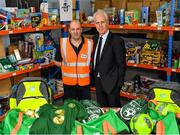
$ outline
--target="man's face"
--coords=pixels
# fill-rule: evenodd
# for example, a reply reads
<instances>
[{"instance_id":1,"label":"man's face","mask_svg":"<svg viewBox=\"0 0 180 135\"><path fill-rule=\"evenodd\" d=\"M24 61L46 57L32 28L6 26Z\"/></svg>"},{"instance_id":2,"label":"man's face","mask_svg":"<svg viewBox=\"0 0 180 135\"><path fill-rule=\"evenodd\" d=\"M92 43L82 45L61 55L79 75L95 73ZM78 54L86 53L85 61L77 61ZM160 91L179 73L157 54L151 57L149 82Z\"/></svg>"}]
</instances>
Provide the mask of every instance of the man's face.
<instances>
[{"instance_id":1,"label":"man's face","mask_svg":"<svg viewBox=\"0 0 180 135\"><path fill-rule=\"evenodd\" d=\"M99 33L100 36L104 35L108 30L108 24L107 20L106 20L104 15L97 14L95 20L95 24L96 28Z\"/></svg>"},{"instance_id":2,"label":"man's face","mask_svg":"<svg viewBox=\"0 0 180 135\"><path fill-rule=\"evenodd\" d=\"M69 32L71 36L71 38L75 40L79 40L81 37L82 29L79 23L75 22L72 22L70 25Z\"/></svg>"}]
</instances>

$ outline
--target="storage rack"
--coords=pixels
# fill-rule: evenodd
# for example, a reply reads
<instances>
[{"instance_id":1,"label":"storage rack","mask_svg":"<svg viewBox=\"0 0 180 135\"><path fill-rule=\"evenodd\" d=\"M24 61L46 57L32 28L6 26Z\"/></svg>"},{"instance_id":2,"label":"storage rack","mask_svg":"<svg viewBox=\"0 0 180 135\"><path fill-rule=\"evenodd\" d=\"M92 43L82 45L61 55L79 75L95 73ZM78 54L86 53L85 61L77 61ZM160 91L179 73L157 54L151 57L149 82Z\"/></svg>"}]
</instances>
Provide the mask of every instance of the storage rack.
<instances>
[{"instance_id":1,"label":"storage rack","mask_svg":"<svg viewBox=\"0 0 180 135\"><path fill-rule=\"evenodd\" d=\"M180 69L173 69L172 66L172 53L173 39L173 35L175 31L180 31L180 28L178 27L174 27L174 10L175 0L172 0L171 2L170 25L171 26L161 26L163 27L157 26L149 26L127 25L109 25L109 28L113 30L131 30L148 31L155 31L164 32L168 32L169 37L168 42L168 66L163 68L162 68L155 66L141 64L137 64L127 63L127 66L132 67L148 69L155 70L165 71L167 76L167 81L171 81L172 72L179 73L180 73ZM91 28L96 26L93 24L82 24L82 27L85 28ZM180 0L178 2L178 8L180 8Z\"/></svg>"},{"instance_id":2,"label":"storage rack","mask_svg":"<svg viewBox=\"0 0 180 135\"><path fill-rule=\"evenodd\" d=\"M44 31L48 30L63 29L67 26L65 25L56 25L54 26L48 26L36 28L25 28L10 30L1 30L0 32L0 36L7 35L15 34L19 34L33 32ZM54 63L50 63L45 65L37 64L35 65L34 68L23 70L18 70L11 72L5 73L1 73L0 76L0 81L4 79L13 77L23 74L39 70L53 66L54 66Z\"/></svg>"}]
</instances>

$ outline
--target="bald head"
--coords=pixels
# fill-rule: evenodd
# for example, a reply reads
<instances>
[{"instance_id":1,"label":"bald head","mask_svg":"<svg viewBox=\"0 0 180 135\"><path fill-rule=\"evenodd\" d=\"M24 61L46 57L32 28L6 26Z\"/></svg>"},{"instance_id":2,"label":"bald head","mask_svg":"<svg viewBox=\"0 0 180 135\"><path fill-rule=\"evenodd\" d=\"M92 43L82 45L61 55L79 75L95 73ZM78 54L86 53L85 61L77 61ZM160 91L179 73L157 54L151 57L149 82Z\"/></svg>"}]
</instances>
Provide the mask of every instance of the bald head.
<instances>
[{"instance_id":1,"label":"bald head","mask_svg":"<svg viewBox=\"0 0 180 135\"><path fill-rule=\"evenodd\" d=\"M82 31L81 25L79 21L78 20L74 20L70 23L69 28L69 33L72 39L75 40L80 40Z\"/></svg>"},{"instance_id":2,"label":"bald head","mask_svg":"<svg viewBox=\"0 0 180 135\"><path fill-rule=\"evenodd\" d=\"M71 21L69 25L69 29L73 27L73 25L79 25L77 26L81 27L81 25L79 21L78 20L75 20Z\"/></svg>"}]
</instances>

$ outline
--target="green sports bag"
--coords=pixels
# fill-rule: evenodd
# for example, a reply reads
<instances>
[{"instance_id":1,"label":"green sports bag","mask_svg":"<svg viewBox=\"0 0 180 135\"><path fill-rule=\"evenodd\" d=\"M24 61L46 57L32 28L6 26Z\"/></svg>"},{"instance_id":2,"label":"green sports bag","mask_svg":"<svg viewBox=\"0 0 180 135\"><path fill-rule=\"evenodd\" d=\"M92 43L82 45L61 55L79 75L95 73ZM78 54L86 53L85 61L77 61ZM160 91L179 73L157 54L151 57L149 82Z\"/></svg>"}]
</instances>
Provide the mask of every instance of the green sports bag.
<instances>
[{"instance_id":1,"label":"green sports bag","mask_svg":"<svg viewBox=\"0 0 180 135\"><path fill-rule=\"evenodd\" d=\"M25 135L30 133L29 132L30 128L29 128L33 123L35 120L35 118L29 117L21 112L20 109L13 109L9 111L8 112L2 122L1 124L0 122L0 134L9 134L13 135L17 134L21 134Z\"/></svg>"},{"instance_id":2,"label":"green sports bag","mask_svg":"<svg viewBox=\"0 0 180 135\"><path fill-rule=\"evenodd\" d=\"M98 118L87 122L88 123L83 123L76 121L75 120L75 125L73 129L71 134L112 134L125 133L129 133L129 129L127 125L120 119L112 109L109 109L109 111L102 115Z\"/></svg>"}]
</instances>

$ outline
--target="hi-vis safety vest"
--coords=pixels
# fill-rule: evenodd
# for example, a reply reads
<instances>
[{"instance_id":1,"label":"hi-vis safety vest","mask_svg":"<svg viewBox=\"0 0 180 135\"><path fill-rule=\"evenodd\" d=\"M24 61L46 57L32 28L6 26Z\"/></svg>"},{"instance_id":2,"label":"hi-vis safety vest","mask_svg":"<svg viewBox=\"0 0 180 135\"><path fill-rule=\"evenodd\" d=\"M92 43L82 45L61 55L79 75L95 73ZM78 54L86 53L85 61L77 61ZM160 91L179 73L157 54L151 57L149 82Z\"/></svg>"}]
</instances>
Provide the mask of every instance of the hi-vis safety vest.
<instances>
[{"instance_id":1,"label":"hi-vis safety vest","mask_svg":"<svg viewBox=\"0 0 180 135\"><path fill-rule=\"evenodd\" d=\"M69 38L61 38L60 42L61 46L61 48L60 49L63 60L62 61L62 67L61 65L63 83L69 85L75 85L77 84L81 86L89 85L90 83L90 65L91 55L93 47L93 43L92 40L85 38L84 39L84 43L78 55L77 57L77 55L69 41Z\"/></svg>"}]
</instances>

